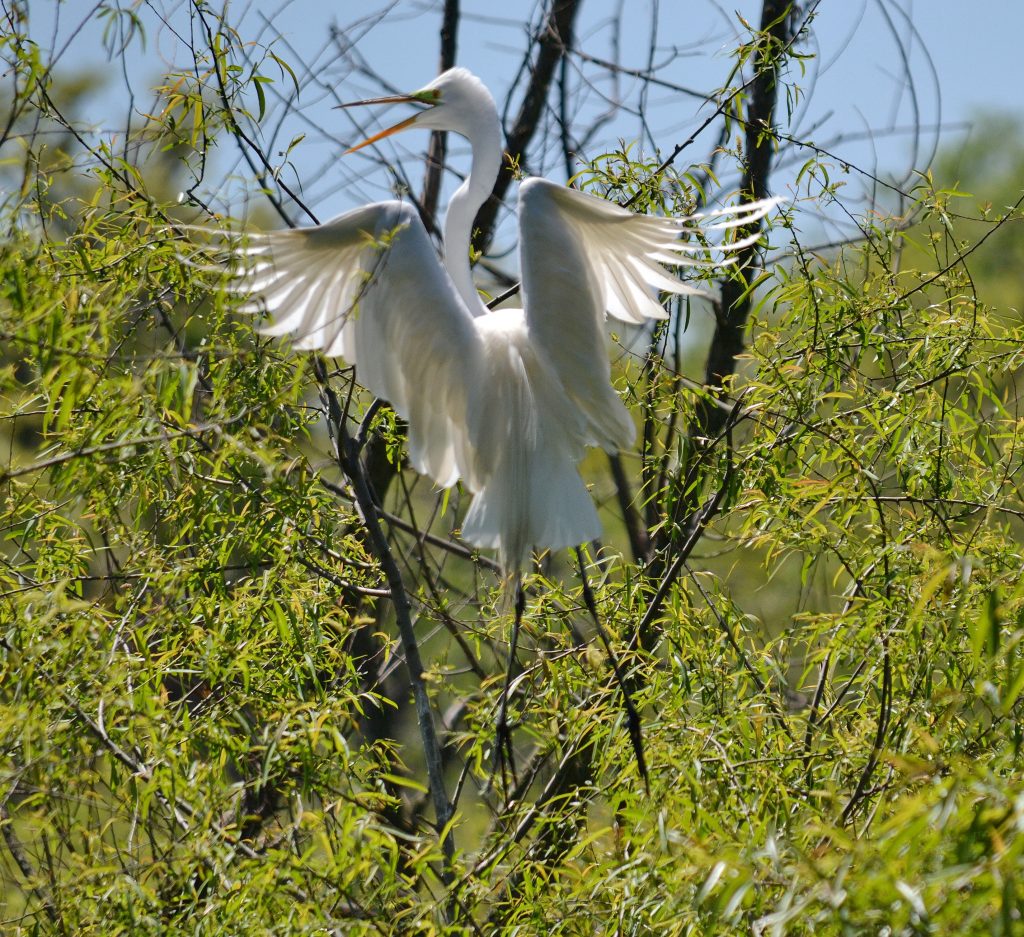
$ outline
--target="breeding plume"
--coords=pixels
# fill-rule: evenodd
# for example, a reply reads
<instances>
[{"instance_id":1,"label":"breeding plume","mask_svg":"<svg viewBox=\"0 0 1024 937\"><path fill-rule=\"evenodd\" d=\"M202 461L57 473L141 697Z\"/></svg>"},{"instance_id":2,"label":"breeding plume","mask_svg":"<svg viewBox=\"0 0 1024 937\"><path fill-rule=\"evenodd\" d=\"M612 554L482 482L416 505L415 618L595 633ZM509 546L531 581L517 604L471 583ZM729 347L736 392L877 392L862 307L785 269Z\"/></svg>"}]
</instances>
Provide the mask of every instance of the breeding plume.
<instances>
[{"instance_id":1,"label":"breeding plume","mask_svg":"<svg viewBox=\"0 0 1024 937\"><path fill-rule=\"evenodd\" d=\"M273 319L265 334L293 336L296 348L317 349L355 365L358 380L408 421L408 455L414 468L444 488L460 480L472 496L461 534L475 546L497 549L505 570L520 570L532 548L562 548L588 542L600 535L599 516L576 467L589 445L613 452L634 443L634 423L612 386L603 322L607 313L629 324L665 317L657 292L696 292L661 266L711 266L729 261L724 254L750 243L750 239L711 249L687 238L699 219L709 219L708 231L746 225L770 211L774 199L680 219L637 215L614 204L535 177L520 184L518 203L522 309L487 310L473 284L469 245L475 214L492 190L502 159L502 138L496 105L484 85L467 70L455 67L418 92L360 103L412 103L421 110L354 149L412 127L455 132L470 141L472 170L448 203L442 264L415 209L397 200L370 204L315 227L248 236L233 289L250 297L249 311L265 310Z\"/></svg>"}]
</instances>

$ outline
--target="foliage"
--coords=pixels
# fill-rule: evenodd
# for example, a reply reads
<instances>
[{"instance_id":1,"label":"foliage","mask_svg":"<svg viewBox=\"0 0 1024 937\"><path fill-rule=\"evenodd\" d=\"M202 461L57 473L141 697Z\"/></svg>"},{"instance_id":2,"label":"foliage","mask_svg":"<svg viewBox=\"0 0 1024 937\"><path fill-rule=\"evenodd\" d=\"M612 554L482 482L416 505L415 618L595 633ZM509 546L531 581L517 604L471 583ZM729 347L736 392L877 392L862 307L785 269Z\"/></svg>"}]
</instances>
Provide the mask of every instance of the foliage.
<instances>
[{"instance_id":1,"label":"foliage","mask_svg":"<svg viewBox=\"0 0 1024 937\"><path fill-rule=\"evenodd\" d=\"M9 179L0 249L0 435L6 455L0 466L0 918L10 934L525 933L1018 934L1024 898L1024 795L1020 767L1024 687L1020 376L1024 330L1017 312L984 304L970 264L979 231L1021 220L1019 209L993 208L982 230L957 216L955 196L924 175L897 216L862 218L863 238L836 251L806 247L802 211L790 211L767 237L769 266L753 286L749 348L720 396L682 378L678 326L693 310L678 306L669 325L629 341L619 379L642 424L643 451L622 458L643 483L633 503L648 536L679 523L660 554L633 558L605 459L587 460L610 539L589 552L589 579L642 718L651 789L639 777L617 686L589 623L579 578L557 558L542 559L529 579L520 668L513 683L516 775L494 772L494 725L505 666L512 603L492 564L458 543L459 500L398 469L380 516L412 607L455 811L453 859L443 854L385 574L332 436L332 394L354 434L370 407L342 361L330 373L253 332L178 224L192 218L211 151L253 138L276 82L300 83L283 55L256 47L196 3L196 65L170 77L129 149L83 140L18 6L1 41L14 81L3 148ZM588 166L580 181L664 208L690 204L716 183L714 170L677 171L624 149ZM755 32L722 96L732 121L746 114L742 83L764 45ZM841 197L819 156L800 175L802 204ZM393 459L366 471L395 474L402 428L386 410L367 422ZM283 170L249 147L252 173L277 209L291 194L274 183ZM145 17L100 4L111 35L142 42ZM729 411L722 431L702 441L687 432L702 401ZM191 191L179 205L170 172Z\"/></svg>"}]
</instances>

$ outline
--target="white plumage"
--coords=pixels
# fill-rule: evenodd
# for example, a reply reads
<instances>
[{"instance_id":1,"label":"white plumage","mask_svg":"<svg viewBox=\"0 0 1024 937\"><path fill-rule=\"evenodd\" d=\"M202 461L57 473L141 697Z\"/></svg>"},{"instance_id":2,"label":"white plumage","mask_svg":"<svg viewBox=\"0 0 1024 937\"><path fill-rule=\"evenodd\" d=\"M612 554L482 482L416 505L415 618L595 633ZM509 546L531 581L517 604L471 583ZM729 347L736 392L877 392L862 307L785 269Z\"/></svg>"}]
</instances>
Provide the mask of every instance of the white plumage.
<instances>
[{"instance_id":1,"label":"white plumage","mask_svg":"<svg viewBox=\"0 0 1024 937\"><path fill-rule=\"evenodd\" d=\"M603 324L606 312L631 324L666 316L657 300L658 291L695 292L660 265L715 265L704 246L679 240L696 218L711 217L711 229L747 224L767 214L775 200L753 203L683 220L637 215L605 201L538 178L520 185L519 211L523 309L487 310L472 284L468 243L475 214L492 189L502 157L500 128L494 101L480 81L464 69L451 69L416 94L361 103L412 101L428 107L360 146L411 126L453 131L469 138L473 153L472 172L450 201L444 240L445 266L441 263L415 210L394 200L361 207L317 227L251 235L239 250L242 263L232 289L251 298L243 309L268 311L274 321L264 333L293 336L297 348L317 349L355 364L359 381L409 422L408 456L415 469L445 488L460 480L474 496L463 525L463 536L474 545L498 550L501 564L510 571L522 568L532 547L556 549L585 543L601 534L597 513L576 468L588 445L612 452L633 444L632 418L611 385ZM733 251L750 240L716 248Z\"/></svg>"}]
</instances>

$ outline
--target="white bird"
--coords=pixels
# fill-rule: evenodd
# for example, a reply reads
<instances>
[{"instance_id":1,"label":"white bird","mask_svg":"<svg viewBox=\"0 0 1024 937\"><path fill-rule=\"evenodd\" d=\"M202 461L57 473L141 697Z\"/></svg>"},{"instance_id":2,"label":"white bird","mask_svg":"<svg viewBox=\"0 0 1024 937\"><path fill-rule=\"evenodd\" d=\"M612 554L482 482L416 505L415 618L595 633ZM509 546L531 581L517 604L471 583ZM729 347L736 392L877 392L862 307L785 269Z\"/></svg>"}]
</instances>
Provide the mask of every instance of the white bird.
<instances>
[{"instance_id":1,"label":"white bird","mask_svg":"<svg viewBox=\"0 0 1024 937\"><path fill-rule=\"evenodd\" d=\"M387 402L408 422L408 456L413 467L445 489L460 479L473 497L462 526L462 537L478 547L497 549L504 569L520 571L532 548L576 547L601 535L597 511L576 467L589 445L613 452L633 444L636 428L612 385L603 324L606 312L628 324L665 317L657 292L699 292L668 273L662 265L715 266L706 246L680 237L695 232L692 221L711 217L710 230L746 225L764 216L777 202L765 200L682 219L639 215L606 201L539 178L526 179L519 187L520 256L523 308L488 311L473 283L469 247L475 215L492 190L503 157L501 128L494 100L484 85L467 70L454 67L417 92L357 103L417 103L425 108L358 145L353 151L409 127L451 131L468 139L472 150L472 171L450 200L444 227L443 266L415 209L397 200L359 207L317 227L249 235L239 252L242 265L231 288L250 297L245 310L269 312L274 322L263 333L293 336L296 349L317 349L355 365L360 383ZM724 252L752 244L756 236L714 248Z\"/></svg>"}]
</instances>

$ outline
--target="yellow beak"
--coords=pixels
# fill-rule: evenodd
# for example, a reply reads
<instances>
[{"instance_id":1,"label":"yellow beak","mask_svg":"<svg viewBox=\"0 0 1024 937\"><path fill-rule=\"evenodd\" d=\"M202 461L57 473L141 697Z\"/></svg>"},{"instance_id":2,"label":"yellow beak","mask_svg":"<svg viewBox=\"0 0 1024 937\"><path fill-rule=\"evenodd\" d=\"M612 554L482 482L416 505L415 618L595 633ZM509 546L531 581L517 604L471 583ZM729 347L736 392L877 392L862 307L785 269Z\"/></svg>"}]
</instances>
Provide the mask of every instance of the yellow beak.
<instances>
[{"instance_id":1,"label":"yellow beak","mask_svg":"<svg viewBox=\"0 0 1024 937\"><path fill-rule=\"evenodd\" d=\"M347 155L361 149L411 126L417 120L420 115L416 114L387 129L383 130L363 141L345 151L342 155Z\"/></svg>"},{"instance_id":2,"label":"yellow beak","mask_svg":"<svg viewBox=\"0 0 1024 937\"><path fill-rule=\"evenodd\" d=\"M409 127L416 121L424 111L420 112L370 137L345 151L342 155L350 154ZM347 103L339 105L335 109L359 106L396 103L424 103L421 99L411 95L395 95Z\"/></svg>"}]
</instances>

